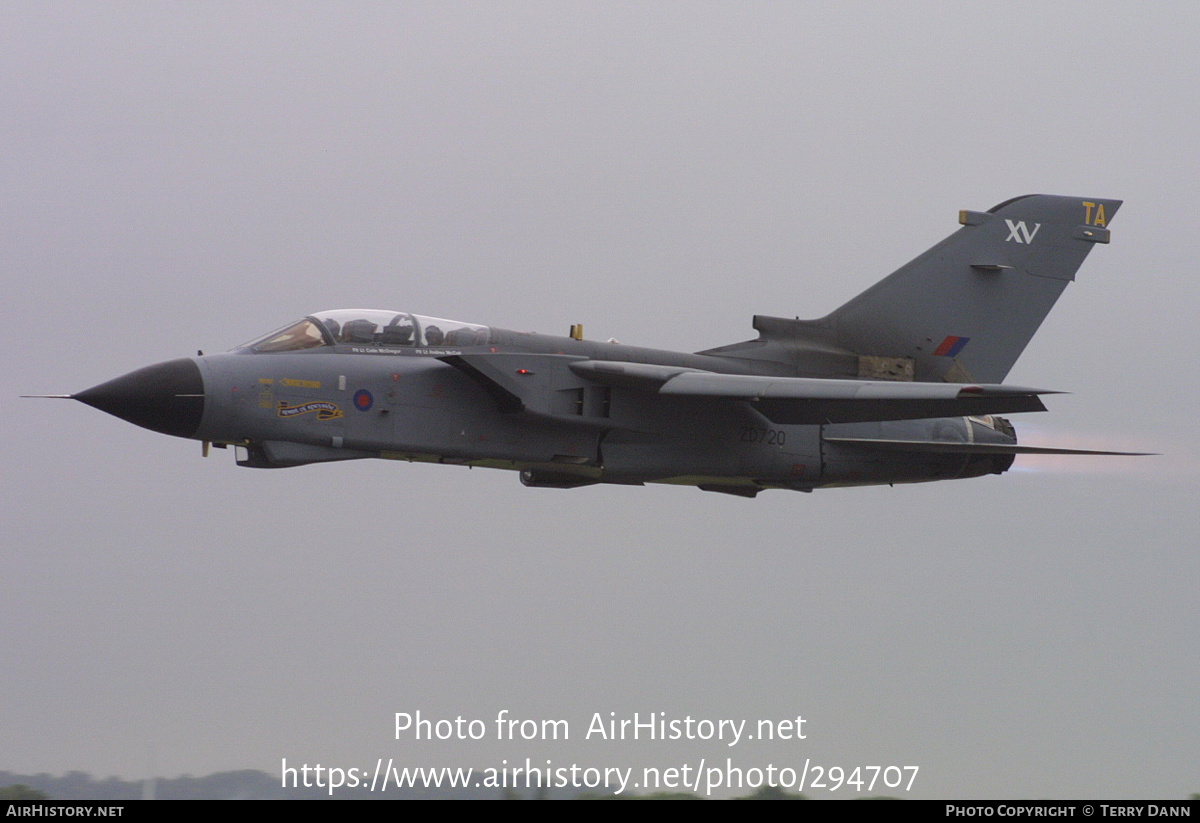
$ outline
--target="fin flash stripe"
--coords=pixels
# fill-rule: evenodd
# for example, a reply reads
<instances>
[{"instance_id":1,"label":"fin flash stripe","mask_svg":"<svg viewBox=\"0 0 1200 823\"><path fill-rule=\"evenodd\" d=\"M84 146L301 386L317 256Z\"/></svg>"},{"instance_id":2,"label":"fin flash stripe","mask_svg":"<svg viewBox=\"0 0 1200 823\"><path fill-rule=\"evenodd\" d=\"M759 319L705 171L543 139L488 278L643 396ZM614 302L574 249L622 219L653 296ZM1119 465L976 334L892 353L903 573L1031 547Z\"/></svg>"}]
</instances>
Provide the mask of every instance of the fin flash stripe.
<instances>
[{"instance_id":1,"label":"fin flash stripe","mask_svg":"<svg viewBox=\"0 0 1200 823\"><path fill-rule=\"evenodd\" d=\"M933 356L941 356L954 357L958 355L971 339L970 337L947 336L933 352Z\"/></svg>"}]
</instances>

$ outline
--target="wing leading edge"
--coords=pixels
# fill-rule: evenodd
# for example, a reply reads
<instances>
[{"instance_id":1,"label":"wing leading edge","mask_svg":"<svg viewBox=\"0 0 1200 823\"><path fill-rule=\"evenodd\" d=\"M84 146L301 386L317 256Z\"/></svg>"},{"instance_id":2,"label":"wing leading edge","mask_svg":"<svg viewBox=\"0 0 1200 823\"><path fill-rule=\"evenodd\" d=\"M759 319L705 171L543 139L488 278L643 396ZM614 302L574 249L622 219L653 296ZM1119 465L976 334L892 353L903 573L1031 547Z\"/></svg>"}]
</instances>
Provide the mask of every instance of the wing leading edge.
<instances>
[{"instance_id":1,"label":"wing leading edge","mask_svg":"<svg viewBox=\"0 0 1200 823\"><path fill-rule=\"evenodd\" d=\"M495 398L501 411L543 413L552 386L558 386L570 375L596 384L636 389L665 399L708 398L716 401L748 402L772 422L783 424L817 424L971 416L1046 410L1038 395L1059 393L1054 391L1007 385L854 380L726 374L676 366L614 361L601 361L542 354L462 354L441 359L472 377Z\"/></svg>"},{"instance_id":2,"label":"wing leading edge","mask_svg":"<svg viewBox=\"0 0 1200 823\"><path fill-rule=\"evenodd\" d=\"M847 380L792 377L767 377L697 373L675 375L658 390L662 395L714 397L750 401L768 419L780 424L802 424L914 419L1036 411L1046 410L1038 395L1058 392L1024 387L989 384L968 385L941 383Z\"/></svg>"}]
</instances>

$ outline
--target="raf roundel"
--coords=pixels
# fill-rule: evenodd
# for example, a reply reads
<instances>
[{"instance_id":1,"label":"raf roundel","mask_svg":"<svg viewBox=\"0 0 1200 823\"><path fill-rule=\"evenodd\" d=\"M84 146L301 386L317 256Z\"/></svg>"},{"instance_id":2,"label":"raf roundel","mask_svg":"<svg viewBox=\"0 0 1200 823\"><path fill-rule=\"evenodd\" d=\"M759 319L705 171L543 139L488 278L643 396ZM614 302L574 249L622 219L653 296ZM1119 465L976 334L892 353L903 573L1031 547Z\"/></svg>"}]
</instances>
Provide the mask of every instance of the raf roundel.
<instances>
[{"instance_id":1,"label":"raf roundel","mask_svg":"<svg viewBox=\"0 0 1200 823\"><path fill-rule=\"evenodd\" d=\"M360 389L353 395L353 403L356 409L363 412L368 411L373 407L373 396L368 390Z\"/></svg>"}]
</instances>

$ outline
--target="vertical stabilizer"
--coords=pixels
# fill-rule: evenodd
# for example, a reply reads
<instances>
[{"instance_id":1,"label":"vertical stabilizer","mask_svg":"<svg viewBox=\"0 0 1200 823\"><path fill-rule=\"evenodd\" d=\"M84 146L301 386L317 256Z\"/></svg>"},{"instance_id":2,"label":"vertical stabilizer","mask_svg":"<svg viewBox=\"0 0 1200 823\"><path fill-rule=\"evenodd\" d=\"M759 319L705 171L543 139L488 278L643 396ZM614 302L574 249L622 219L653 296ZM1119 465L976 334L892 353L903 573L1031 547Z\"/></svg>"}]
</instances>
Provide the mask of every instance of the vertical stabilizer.
<instances>
[{"instance_id":1,"label":"vertical stabilizer","mask_svg":"<svg viewBox=\"0 0 1200 823\"><path fill-rule=\"evenodd\" d=\"M1047 195L1029 195L1006 201L987 212L960 211L961 229L818 322L840 346L862 356L913 359L915 380L1001 383L1095 243L1109 242L1108 225L1122 201Z\"/></svg>"}]
</instances>

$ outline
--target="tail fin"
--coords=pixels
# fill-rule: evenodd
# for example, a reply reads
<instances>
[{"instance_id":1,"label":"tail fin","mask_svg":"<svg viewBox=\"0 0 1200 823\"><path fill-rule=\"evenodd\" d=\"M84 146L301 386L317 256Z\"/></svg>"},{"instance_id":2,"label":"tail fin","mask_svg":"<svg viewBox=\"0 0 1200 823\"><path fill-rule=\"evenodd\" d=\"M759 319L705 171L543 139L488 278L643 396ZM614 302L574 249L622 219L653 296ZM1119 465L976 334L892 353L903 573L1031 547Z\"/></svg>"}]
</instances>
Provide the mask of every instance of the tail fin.
<instances>
[{"instance_id":1,"label":"tail fin","mask_svg":"<svg viewBox=\"0 0 1200 823\"><path fill-rule=\"evenodd\" d=\"M912 359L915 380L930 381L1001 383L1095 243L1109 242L1108 225L1122 201L1045 195L1029 195L1006 201L987 212L960 211L958 231L821 320L804 323L820 328L840 347L861 356Z\"/></svg>"}]
</instances>

